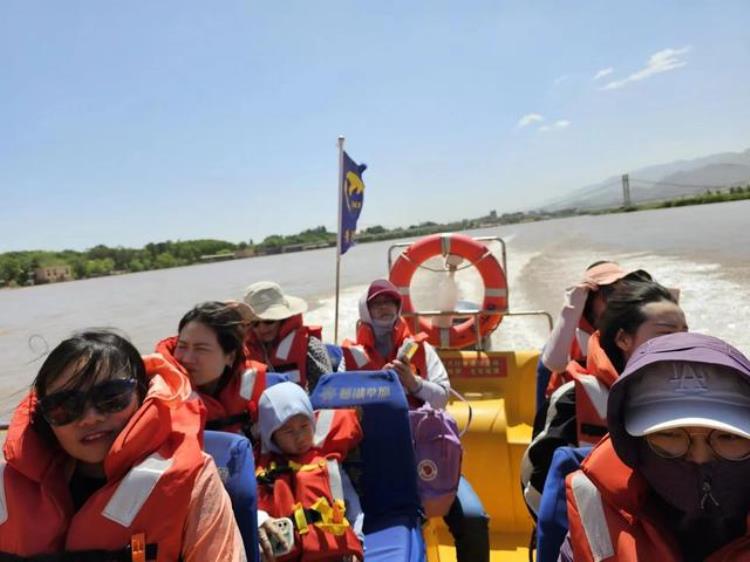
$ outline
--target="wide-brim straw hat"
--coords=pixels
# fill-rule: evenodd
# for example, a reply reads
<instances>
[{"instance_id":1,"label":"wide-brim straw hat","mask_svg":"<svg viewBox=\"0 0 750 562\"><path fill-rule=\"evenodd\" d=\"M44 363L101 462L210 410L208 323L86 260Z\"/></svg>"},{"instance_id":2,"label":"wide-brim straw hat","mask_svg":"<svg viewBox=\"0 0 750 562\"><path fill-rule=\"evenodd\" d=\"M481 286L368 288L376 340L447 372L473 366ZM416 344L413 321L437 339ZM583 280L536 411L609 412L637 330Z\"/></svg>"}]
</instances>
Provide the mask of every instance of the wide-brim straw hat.
<instances>
[{"instance_id":1,"label":"wide-brim straw hat","mask_svg":"<svg viewBox=\"0 0 750 562\"><path fill-rule=\"evenodd\" d=\"M243 300L250 310L253 319L264 320L283 320L296 315L304 313L308 307L307 303L301 298L284 294L281 288L276 282L262 281L250 285L246 290Z\"/></svg>"}]
</instances>

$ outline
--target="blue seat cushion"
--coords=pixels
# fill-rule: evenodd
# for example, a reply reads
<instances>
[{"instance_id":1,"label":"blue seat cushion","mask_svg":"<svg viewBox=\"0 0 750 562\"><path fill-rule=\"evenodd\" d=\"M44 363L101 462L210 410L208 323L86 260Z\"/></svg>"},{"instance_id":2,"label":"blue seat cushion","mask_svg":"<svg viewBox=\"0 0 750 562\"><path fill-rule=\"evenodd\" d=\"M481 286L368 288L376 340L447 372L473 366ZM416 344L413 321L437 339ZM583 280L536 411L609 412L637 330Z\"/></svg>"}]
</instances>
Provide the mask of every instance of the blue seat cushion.
<instances>
[{"instance_id":1,"label":"blue seat cushion","mask_svg":"<svg viewBox=\"0 0 750 562\"><path fill-rule=\"evenodd\" d=\"M424 562L426 559L425 546L420 527L415 523L414 518L402 517L392 517L389 521L382 520L379 530L366 534L364 542L365 552L365 559L369 562Z\"/></svg>"},{"instance_id":2,"label":"blue seat cushion","mask_svg":"<svg viewBox=\"0 0 750 562\"><path fill-rule=\"evenodd\" d=\"M558 448L554 451L548 474L544 486L538 514L537 529L537 562L556 562L563 542L568 530L567 503L565 484L565 477L579 468L582 461L593 447L573 447L565 446Z\"/></svg>"},{"instance_id":3,"label":"blue seat cushion","mask_svg":"<svg viewBox=\"0 0 750 562\"><path fill-rule=\"evenodd\" d=\"M204 431L204 450L213 457L225 487L231 500L235 518L241 534L249 562L259 561L257 523L257 499L254 460L251 445L246 437L236 434L218 431Z\"/></svg>"}]
</instances>

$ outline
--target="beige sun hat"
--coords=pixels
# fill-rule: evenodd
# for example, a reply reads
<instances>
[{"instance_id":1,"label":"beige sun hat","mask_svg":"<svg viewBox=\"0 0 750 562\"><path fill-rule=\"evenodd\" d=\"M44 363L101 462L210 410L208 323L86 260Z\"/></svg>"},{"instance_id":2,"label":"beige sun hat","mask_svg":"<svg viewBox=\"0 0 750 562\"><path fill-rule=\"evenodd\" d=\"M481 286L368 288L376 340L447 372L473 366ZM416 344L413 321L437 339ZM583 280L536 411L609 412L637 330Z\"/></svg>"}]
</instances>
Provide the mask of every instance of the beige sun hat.
<instances>
[{"instance_id":1,"label":"beige sun hat","mask_svg":"<svg viewBox=\"0 0 750 562\"><path fill-rule=\"evenodd\" d=\"M250 285L247 289L243 300L248 306L254 318L262 320L282 320L305 312L308 307L306 302L301 298L284 294L280 286L276 283L268 281L261 281Z\"/></svg>"}]
</instances>

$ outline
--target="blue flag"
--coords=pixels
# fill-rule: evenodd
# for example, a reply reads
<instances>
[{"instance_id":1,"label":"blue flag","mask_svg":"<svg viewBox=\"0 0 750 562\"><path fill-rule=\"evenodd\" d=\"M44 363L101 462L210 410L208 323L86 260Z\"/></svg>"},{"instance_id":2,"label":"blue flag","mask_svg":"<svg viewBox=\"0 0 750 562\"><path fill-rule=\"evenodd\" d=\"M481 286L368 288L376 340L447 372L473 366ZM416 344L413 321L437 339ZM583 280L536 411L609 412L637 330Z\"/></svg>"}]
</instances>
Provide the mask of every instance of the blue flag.
<instances>
[{"instance_id":1,"label":"blue flag","mask_svg":"<svg viewBox=\"0 0 750 562\"><path fill-rule=\"evenodd\" d=\"M339 235L341 239L341 252L342 256L353 244L353 239L359 217L362 209L365 187L362 176L367 166L363 164L356 164L345 151L343 157L343 175L341 183L343 191L343 202L341 212Z\"/></svg>"}]
</instances>

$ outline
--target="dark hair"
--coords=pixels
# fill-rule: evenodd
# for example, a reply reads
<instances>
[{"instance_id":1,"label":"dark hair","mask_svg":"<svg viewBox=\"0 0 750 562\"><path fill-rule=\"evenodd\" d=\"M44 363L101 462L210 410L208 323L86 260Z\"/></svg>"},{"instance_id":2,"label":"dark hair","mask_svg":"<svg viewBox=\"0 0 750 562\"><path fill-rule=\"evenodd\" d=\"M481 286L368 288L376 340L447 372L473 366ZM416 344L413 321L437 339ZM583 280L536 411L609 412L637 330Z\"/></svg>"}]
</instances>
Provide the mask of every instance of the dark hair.
<instances>
[{"instance_id":1,"label":"dark hair","mask_svg":"<svg viewBox=\"0 0 750 562\"><path fill-rule=\"evenodd\" d=\"M178 333L190 322L199 322L212 330L216 335L219 344L225 354L235 353L234 361L231 367L232 373L239 372L245 363L243 319L236 307L219 301L209 301L197 305L183 316L178 325Z\"/></svg>"},{"instance_id":2,"label":"dark hair","mask_svg":"<svg viewBox=\"0 0 750 562\"><path fill-rule=\"evenodd\" d=\"M145 397L149 385L144 363L137 349L124 337L110 330L87 330L75 334L62 342L50 352L40 369L33 383L35 394L40 399L45 397L50 384L59 378L67 368L71 367L75 370L68 382L59 390L75 390L89 388L102 374L113 375L124 371L137 380L139 404ZM33 423L42 434L52 435L49 426L37 410L34 415Z\"/></svg>"},{"instance_id":3,"label":"dark hair","mask_svg":"<svg viewBox=\"0 0 750 562\"><path fill-rule=\"evenodd\" d=\"M606 303L621 282L626 281L652 281L651 275L646 270L636 270L629 273L622 278L608 285L600 286L597 291L591 292L587 298L583 312L583 317L593 326L595 325L594 310L593 308L594 298L597 294L601 294ZM602 260L593 263L587 267L586 272L597 266L608 263L617 264L615 262L607 260Z\"/></svg>"},{"instance_id":4,"label":"dark hair","mask_svg":"<svg viewBox=\"0 0 750 562\"><path fill-rule=\"evenodd\" d=\"M621 349L617 345L615 340L620 330L633 335L637 330L647 319L642 309L648 303L666 301L677 304L675 298L665 287L654 281L646 280L642 279L623 279L617 282L616 286L607 301L607 306L598 323L597 327L600 332L600 344L618 372L622 372L626 362Z\"/></svg>"}]
</instances>

